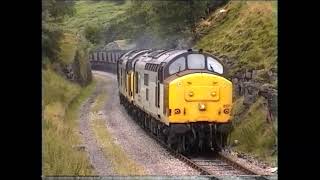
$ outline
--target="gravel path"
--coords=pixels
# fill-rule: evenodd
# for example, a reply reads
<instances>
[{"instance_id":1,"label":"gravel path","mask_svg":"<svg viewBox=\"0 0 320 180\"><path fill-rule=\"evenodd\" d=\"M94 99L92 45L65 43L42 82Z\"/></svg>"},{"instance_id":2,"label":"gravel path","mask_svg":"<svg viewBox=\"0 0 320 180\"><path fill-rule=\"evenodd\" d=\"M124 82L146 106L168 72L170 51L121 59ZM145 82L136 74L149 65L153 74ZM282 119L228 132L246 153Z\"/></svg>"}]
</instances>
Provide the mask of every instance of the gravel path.
<instances>
[{"instance_id":1,"label":"gravel path","mask_svg":"<svg viewBox=\"0 0 320 180\"><path fill-rule=\"evenodd\" d=\"M90 162L97 174L98 175L103 176L112 175L112 170L111 163L107 161L104 156L103 152L96 140L92 129L90 126L90 108L102 87L101 83L97 83L97 86L94 92L89 99L85 101L82 105L80 109L80 134L82 135L83 143L88 154L90 161Z\"/></svg>"},{"instance_id":2,"label":"gravel path","mask_svg":"<svg viewBox=\"0 0 320 180\"><path fill-rule=\"evenodd\" d=\"M121 146L128 156L131 159L143 167L145 171L145 175L177 175L181 176L186 175L199 175L199 172L191 168L183 162L170 155L164 148L146 134L131 118L126 112L119 102L116 76L113 74L97 71L93 71L94 75L104 79L104 84L98 81L96 90L86 103L83 104L81 111L81 117L80 128L84 138L83 139L92 164L98 175L115 175L112 171L111 163L104 157L99 144L98 144L90 127L90 113L90 107L94 100L102 89L105 89L107 93L106 102L102 114L104 118L107 131L111 134L115 144Z\"/></svg>"}]
</instances>

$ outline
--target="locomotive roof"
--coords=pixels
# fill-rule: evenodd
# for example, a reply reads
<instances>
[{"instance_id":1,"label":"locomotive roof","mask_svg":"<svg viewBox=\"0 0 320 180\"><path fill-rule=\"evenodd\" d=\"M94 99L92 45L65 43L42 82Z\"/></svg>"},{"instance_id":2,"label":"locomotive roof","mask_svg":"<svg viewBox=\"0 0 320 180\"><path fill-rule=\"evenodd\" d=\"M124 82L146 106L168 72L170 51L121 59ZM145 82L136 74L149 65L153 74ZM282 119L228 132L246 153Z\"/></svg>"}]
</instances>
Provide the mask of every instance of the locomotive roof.
<instances>
[{"instance_id":1,"label":"locomotive roof","mask_svg":"<svg viewBox=\"0 0 320 180\"><path fill-rule=\"evenodd\" d=\"M130 51L123 56L124 59L129 59L136 58L138 54L139 56L140 54L143 58L143 60L142 61L151 63L155 64L159 64L162 62L168 62L174 58L175 57L179 55L187 52L187 50L178 50L172 49L166 50L160 49L156 50L148 49L144 49L142 50L134 50Z\"/></svg>"}]
</instances>

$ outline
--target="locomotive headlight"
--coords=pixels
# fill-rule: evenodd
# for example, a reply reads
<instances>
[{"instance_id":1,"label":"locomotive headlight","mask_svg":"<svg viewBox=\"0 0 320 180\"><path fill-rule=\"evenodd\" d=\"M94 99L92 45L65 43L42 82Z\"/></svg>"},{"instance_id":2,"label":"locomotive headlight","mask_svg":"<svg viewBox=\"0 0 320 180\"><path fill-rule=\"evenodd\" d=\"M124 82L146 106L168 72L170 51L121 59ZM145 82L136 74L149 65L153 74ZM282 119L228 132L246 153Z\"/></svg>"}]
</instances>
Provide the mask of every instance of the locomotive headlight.
<instances>
[{"instance_id":1,"label":"locomotive headlight","mask_svg":"<svg viewBox=\"0 0 320 180\"><path fill-rule=\"evenodd\" d=\"M190 98L191 97L195 94L191 91L189 93Z\"/></svg>"},{"instance_id":2,"label":"locomotive headlight","mask_svg":"<svg viewBox=\"0 0 320 180\"><path fill-rule=\"evenodd\" d=\"M211 95L212 96L216 96L216 92L212 92Z\"/></svg>"},{"instance_id":3,"label":"locomotive headlight","mask_svg":"<svg viewBox=\"0 0 320 180\"><path fill-rule=\"evenodd\" d=\"M206 110L206 105L202 103L199 103L199 110L203 111Z\"/></svg>"}]
</instances>

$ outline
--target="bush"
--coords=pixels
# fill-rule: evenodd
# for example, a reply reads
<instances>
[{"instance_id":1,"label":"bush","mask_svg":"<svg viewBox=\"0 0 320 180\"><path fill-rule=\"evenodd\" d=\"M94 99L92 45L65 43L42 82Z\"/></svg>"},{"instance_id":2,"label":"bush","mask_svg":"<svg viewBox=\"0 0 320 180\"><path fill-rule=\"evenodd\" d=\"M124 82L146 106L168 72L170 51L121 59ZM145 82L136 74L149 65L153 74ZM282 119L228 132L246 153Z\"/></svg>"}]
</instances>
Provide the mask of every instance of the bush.
<instances>
[{"instance_id":1,"label":"bush","mask_svg":"<svg viewBox=\"0 0 320 180\"><path fill-rule=\"evenodd\" d=\"M102 36L101 35L101 27L94 25L87 25L85 28L85 36L87 40L94 44L99 44Z\"/></svg>"}]
</instances>

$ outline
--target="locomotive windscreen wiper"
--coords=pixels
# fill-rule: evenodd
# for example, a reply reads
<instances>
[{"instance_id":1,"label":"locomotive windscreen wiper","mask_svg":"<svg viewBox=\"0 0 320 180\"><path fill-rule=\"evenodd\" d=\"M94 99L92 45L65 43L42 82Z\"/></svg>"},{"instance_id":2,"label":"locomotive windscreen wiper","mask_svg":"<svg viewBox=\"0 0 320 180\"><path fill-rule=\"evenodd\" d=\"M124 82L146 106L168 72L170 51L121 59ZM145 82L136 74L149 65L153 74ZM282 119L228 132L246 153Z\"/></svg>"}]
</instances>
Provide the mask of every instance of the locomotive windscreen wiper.
<instances>
[{"instance_id":1,"label":"locomotive windscreen wiper","mask_svg":"<svg viewBox=\"0 0 320 180\"><path fill-rule=\"evenodd\" d=\"M211 68L213 72L215 72L211 64L210 67Z\"/></svg>"},{"instance_id":2,"label":"locomotive windscreen wiper","mask_svg":"<svg viewBox=\"0 0 320 180\"><path fill-rule=\"evenodd\" d=\"M181 66L179 66L178 72L175 74L178 76L180 75L178 75L181 70Z\"/></svg>"}]
</instances>

